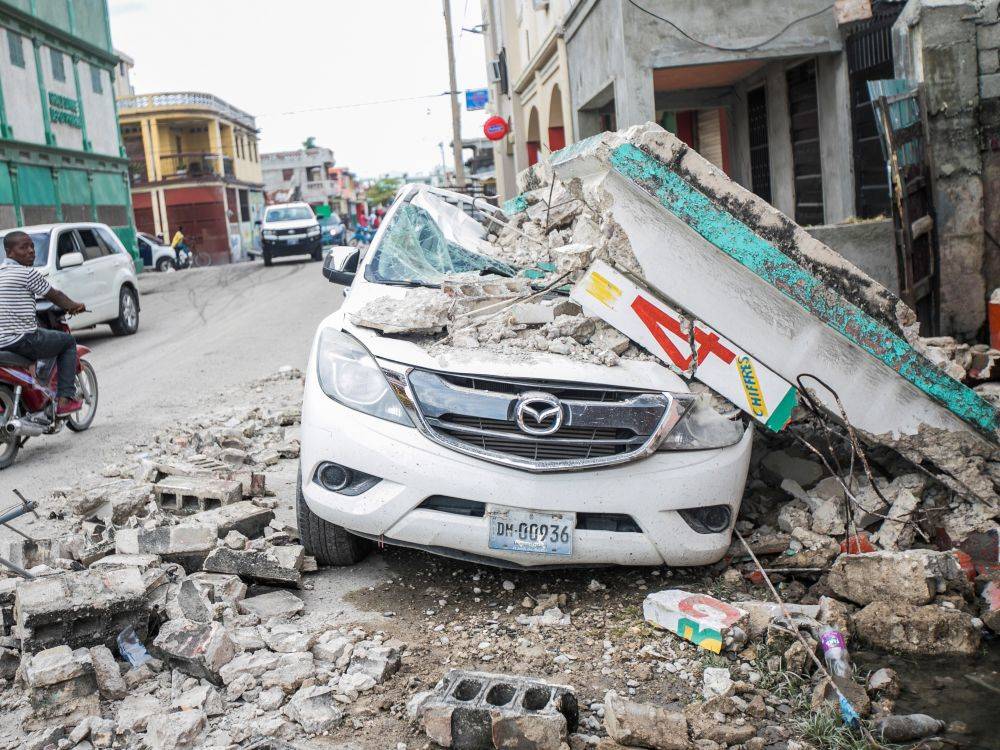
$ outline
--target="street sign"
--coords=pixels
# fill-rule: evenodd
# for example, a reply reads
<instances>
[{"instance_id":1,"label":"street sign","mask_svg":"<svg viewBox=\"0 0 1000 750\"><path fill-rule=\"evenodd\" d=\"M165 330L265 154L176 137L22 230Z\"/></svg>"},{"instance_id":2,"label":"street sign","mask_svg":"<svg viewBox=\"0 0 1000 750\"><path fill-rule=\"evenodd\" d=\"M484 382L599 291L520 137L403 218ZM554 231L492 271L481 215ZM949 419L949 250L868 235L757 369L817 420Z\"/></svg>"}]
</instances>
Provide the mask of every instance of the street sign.
<instances>
[{"instance_id":1,"label":"street sign","mask_svg":"<svg viewBox=\"0 0 1000 750\"><path fill-rule=\"evenodd\" d=\"M484 133L489 140L496 141L503 139L509 131L508 125L505 119L499 116L494 115L486 120L484 124Z\"/></svg>"},{"instance_id":2,"label":"street sign","mask_svg":"<svg viewBox=\"0 0 1000 750\"><path fill-rule=\"evenodd\" d=\"M489 100L489 94L488 89L482 89L466 90L466 111L474 111L484 109Z\"/></svg>"}]
</instances>

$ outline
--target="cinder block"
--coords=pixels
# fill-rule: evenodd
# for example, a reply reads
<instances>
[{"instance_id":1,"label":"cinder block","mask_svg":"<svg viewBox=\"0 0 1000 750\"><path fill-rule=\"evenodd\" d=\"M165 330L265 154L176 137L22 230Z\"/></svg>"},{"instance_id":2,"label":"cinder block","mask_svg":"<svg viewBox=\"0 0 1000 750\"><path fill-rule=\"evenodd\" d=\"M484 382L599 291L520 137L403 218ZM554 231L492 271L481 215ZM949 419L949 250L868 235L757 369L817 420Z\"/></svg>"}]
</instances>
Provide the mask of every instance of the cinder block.
<instances>
[{"instance_id":1,"label":"cinder block","mask_svg":"<svg viewBox=\"0 0 1000 750\"><path fill-rule=\"evenodd\" d=\"M24 723L26 728L33 729L57 718L68 725L83 717L99 713L99 702L97 682L90 654L86 649L71 650L69 646L63 645L24 657L21 669L33 715Z\"/></svg>"},{"instance_id":2,"label":"cinder block","mask_svg":"<svg viewBox=\"0 0 1000 750\"><path fill-rule=\"evenodd\" d=\"M116 534L116 550L118 554L135 555L151 554L160 556L164 561L178 563L190 574L199 570L206 557L215 546L219 534L214 527L203 524L186 524L176 526L151 529L121 529Z\"/></svg>"},{"instance_id":3,"label":"cinder block","mask_svg":"<svg viewBox=\"0 0 1000 750\"><path fill-rule=\"evenodd\" d=\"M273 510L260 507L249 501L238 501L213 510L200 512L190 517L189 521L217 527L219 538L224 538L230 531L237 531L252 539L262 536L265 529L275 516Z\"/></svg>"},{"instance_id":4,"label":"cinder block","mask_svg":"<svg viewBox=\"0 0 1000 750\"><path fill-rule=\"evenodd\" d=\"M242 487L241 482L202 477L168 476L153 487L156 503L162 510L178 514L190 514L210 510L240 501L242 497Z\"/></svg>"},{"instance_id":5,"label":"cinder block","mask_svg":"<svg viewBox=\"0 0 1000 750\"><path fill-rule=\"evenodd\" d=\"M116 635L126 627L134 627L141 638L146 637L148 614L145 585L138 569L137 568L99 569L65 573L23 582L17 588L15 600L15 629L25 654L64 644L72 648L103 644L114 650Z\"/></svg>"},{"instance_id":6,"label":"cinder block","mask_svg":"<svg viewBox=\"0 0 1000 750\"><path fill-rule=\"evenodd\" d=\"M578 721L578 704L572 688L524 677L454 669L449 671L433 690L416 698L415 711L428 737L443 747L467 750L487 750L517 747L557 747L566 742L568 735L576 730Z\"/></svg>"},{"instance_id":7,"label":"cinder block","mask_svg":"<svg viewBox=\"0 0 1000 750\"><path fill-rule=\"evenodd\" d=\"M70 556L64 553L59 540L47 539L31 540L18 537L0 540L0 556L13 564L25 569L29 569L39 565L51 565L54 559Z\"/></svg>"},{"instance_id":8,"label":"cinder block","mask_svg":"<svg viewBox=\"0 0 1000 750\"><path fill-rule=\"evenodd\" d=\"M1000 97L1000 73L993 73L979 76L980 97L983 99L990 99Z\"/></svg>"}]
</instances>

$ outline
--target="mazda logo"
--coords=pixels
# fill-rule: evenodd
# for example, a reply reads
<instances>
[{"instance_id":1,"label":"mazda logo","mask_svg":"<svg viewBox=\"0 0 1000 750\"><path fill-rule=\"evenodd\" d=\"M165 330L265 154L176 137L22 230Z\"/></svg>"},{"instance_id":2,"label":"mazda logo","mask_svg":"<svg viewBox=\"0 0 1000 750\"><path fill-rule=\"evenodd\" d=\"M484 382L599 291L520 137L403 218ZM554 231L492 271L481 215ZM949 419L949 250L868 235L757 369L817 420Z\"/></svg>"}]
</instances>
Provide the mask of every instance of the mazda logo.
<instances>
[{"instance_id":1,"label":"mazda logo","mask_svg":"<svg viewBox=\"0 0 1000 750\"><path fill-rule=\"evenodd\" d=\"M522 393L516 403L515 410L515 420L517 425L522 432L532 435L543 436L550 435L558 431L562 426L564 416L562 406L558 398L549 393L539 392Z\"/></svg>"}]
</instances>

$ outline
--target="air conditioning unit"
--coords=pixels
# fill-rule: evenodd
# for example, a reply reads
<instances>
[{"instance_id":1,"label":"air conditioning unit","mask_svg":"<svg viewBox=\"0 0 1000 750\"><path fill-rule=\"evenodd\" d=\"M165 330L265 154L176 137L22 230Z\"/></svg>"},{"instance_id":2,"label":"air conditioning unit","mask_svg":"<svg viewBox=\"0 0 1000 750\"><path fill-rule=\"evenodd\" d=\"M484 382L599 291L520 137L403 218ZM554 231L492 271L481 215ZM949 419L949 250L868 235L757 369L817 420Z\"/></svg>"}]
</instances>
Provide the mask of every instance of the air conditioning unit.
<instances>
[{"instance_id":1,"label":"air conditioning unit","mask_svg":"<svg viewBox=\"0 0 1000 750\"><path fill-rule=\"evenodd\" d=\"M488 63L488 68L487 72L490 83L500 83L502 76L502 67L499 60L493 60Z\"/></svg>"}]
</instances>

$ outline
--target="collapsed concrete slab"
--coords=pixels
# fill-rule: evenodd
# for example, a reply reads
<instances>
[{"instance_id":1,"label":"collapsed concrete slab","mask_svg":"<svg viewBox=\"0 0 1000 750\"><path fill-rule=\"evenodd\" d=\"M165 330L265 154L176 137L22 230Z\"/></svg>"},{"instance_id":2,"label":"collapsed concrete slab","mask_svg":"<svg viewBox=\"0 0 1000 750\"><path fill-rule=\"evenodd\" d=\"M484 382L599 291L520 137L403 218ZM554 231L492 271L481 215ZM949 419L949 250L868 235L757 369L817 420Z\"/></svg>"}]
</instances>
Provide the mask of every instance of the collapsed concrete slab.
<instances>
[{"instance_id":1,"label":"collapsed concrete slab","mask_svg":"<svg viewBox=\"0 0 1000 750\"><path fill-rule=\"evenodd\" d=\"M590 205L597 205L623 232L634 258L608 259L619 271L632 274L680 310L705 323L793 385L799 377L814 399L839 419L840 413L835 394L843 400L849 422L871 439L917 455L936 453L942 469L965 494L997 500L991 481L981 481L966 460L944 460L940 453L941 434L954 436L947 451L996 457L1000 415L986 400L942 371L915 347L914 314L892 294L761 199L738 185L673 135L650 123L621 133L606 133L583 141L552 155L554 175ZM832 388L833 393L808 375L815 375Z\"/></svg>"},{"instance_id":2,"label":"collapsed concrete slab","mask_svg":"<svg viewBox=\"0 0 1000 750\"><path fill-rule=\"evenodd\" d=\"M266 584L300 587L302 578L300 570L301 564L301 546L289 544L288 548L295 547L300 552L296 555L287 551L276 552L282 548L272 548L277 554L262 550L233 550L226 547L218 547L209 554L204 563L204 570L209 572L236 575L246 580ZM299 568L294 566L297 560Z\"/></svg>"},{"instance_id":3,"label":"collapsed concrete slab","mask_svg":"<svg viewBox=\"0 0 1000 750\"><path fill-rule=\"evenodd\" d=\"M160 556L164 561L181 564L189 574L200 570L208 554L215 548L218 532L216 528L201 524L186 524L152 529L139 528L118 530L116 537L116 551L120 554L152 554Z\"/></svg>"},{"instance_id":4,"label":"collapsed concrete slab","mask_svg":"<svg viewBox=\"0 0 1000 750\"><path fill-rule=\"evenodd\" d=\"M273 510L260 507L249 501L240 500L216 509L204 511L193 515L188 519L189 523L202 524L217 527L219 538L223 538L232 531L236 531L251 539L262 536L266 527L274 518Z\"/></svg>"},{"instance_id":5,"label":"collapsed concrete slab","mask_svg":"<svg viewBox=\"0 0 1000 750\"><path fill-rule=\"evenodd\" d=\"M145 584L137 568L128 567L115 569L98 569L65 573L24 582L18 585L15 602L15 627L24 652L29 653L64 644L74 648L102 644L114 649L117 634L127 627L134 627L140 638L145 638L148 615Z\"/></svg>"}]
</instances>

